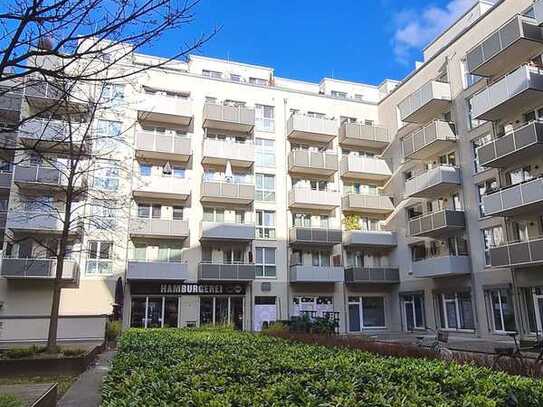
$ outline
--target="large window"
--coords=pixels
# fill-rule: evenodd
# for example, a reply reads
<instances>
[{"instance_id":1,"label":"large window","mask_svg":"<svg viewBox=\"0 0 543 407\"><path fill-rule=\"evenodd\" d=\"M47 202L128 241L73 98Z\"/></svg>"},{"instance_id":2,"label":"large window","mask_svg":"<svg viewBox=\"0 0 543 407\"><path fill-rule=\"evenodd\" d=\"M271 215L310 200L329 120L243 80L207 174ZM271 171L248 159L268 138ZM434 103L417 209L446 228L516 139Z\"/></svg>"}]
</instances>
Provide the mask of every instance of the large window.
<instances>
[{"instance_id":1,"label":"large window","mask_svg":"<svg viewBox=\"0 0 543 407\"><path fill-rule=\"evenodd\" d=\"M256 276L264 278L271 277L276 277L276 248L264 247L256 247Z\"/></svg>"},{"instance_id":2,"label":"large window","mask_svg":"<svg viewBox=\"0 0 543 407\"><path fill-rule=\"evenodd\" d=\"M256 150L256 166L258 167L275 168L275 159L274 140L265 139L261 138L255 138Z\"/></svg>"},{"instance_id":3,"label":"large window","mask_svg":"<svg viewBox=\"0 0 543 407\"><path fill-rule=\"evenodd\" d=\"M255 123L256 129L260 131L264 131L273 132L274 130L274 107L266 105L256 104L255 107Z\"/></svg>"},{"instance_id":4,"label":"large window","mask_svg":"<svg viewBox=\"0 0 543 407\"><path fill-rule=\"evenodd\" d=\"M471 294L470 292L456 292L452 293L441 293L438 297L440 316L441 328L452 330L472 330L475 328Z\"/></svg>"},{"instance_id":5,"label":"large window","mask_svg":"<svg viewBox=\"0 0 543 407\"><path fill-rule=\"evenodd\" d=\"M96 131L94 139L94 148L97 153L106 153L111 152L115 150L119 147L119 143L122 137L121 122L105 120L97 120Z\"/></svg>"},{"instance_id":6,"label":"large window","mask_svg":"<svg viewBox=\"0 0 543 407\"><path fill-rule=\"evenodd\" d=\"M179 317L179 297L143 296L133 296L131 301L130 326L136 328L177 328Z\"/></svg>"},{"instance_id":7,"label":"large window","mask_svg":"<svg viewBox=\"0 0 543 407\"><path fill-rule=\"evenodd\" d=\"M256 189L255 187L257 201L274 202L275 200L275 176L267 174L256 174Z\"/></svg>"},{"instance_id":8,"label":"large window","mask_svg":"<svg viewBox=\"0 0 543 407\"><path fill-rule=\"evenodd\" d=\"M114 161L100 161L97 165L97 167L94 173L94 188L101 190L113 191L117 191L119 186L120 170L118 163Z\"/></svg>"},{"instance_id":9,"label":"large window","mask_svg":"<svg viewBox=\"0 0 543 407\"><path fill-rule=\"evenodd\" d=\"M275 226L275 211L256 210L256 215L257 222L256 229L256 239L276 239Z\"/></svg>"},{"instance_id":10,"label":"large window","mask_svg":"<svg viewBox=\"0 0 543 407\"><path fill-rule=\"evenodd\" d=\"M220 223L224 223L224 209L220 208L204 208L203 219L205 222Z\"/></svg>"},{"instance_id":11,"label":"large window","mask_svg":"<svg viewBox=\"0 0 543 407\"><path fill-rule=\"evenodd\" d=\"M493 228L482 229L484 247L485 255L485 263L487 266L491 265L490 254L490 248L493 247L502 245L504 241L504 237L503 230L501 226L491 227Z\"/></svg>"},{"instance_id":12,"label":"large window","mask_svg":"<svg viewBox=\"0 0 543 407\"><path fill-rule=\"evenodd\" d=\"M485 123L485 121L476 119L473 118L472 113L472 108L473 110L472 104L472 100L471 98L467 100L467 107L468 115L467 120L469 129L474 129Z\"/></svg>"},{"instance_id":13,"label":"large window","mask_svg":"<svg viewBox=\"0 0 543 407\"><path fill-rule=\"evenodd\" d=\"M349 322L349 332L358 332L362 329L375 328L386 328L384 302L384 297L349 297L348 300Z\"/></svg>"},{"instance_id":14,"label":"large window","mask_svg":"<svg viewBox=\"0 0 543 407\"><path fill-rule=\"evenodd\" d=\"M424 299L423 294L416 294L412 295L405 295L401 297L402 302L403 306L403 316L405 323L405 328L407 332L412 331L415 329L425 329Z\"/></svg>"},{"instance_id":15,"label":"large window","mask_svg":"<svg viewBox=\"0 0 543 407\"><path fill-rule=\"evenodd\" d=\"M474 165L475 173L479 173L488 169L480 165L480 162L478 154L478 148L486 144L488 144L491 140L491 135L489 134L472 141L472 145L474 160Z\"/></svg>"},{"instance_id":16,"label":"large window","mask_svg":"<svg viewBox=\"0 0 543 407\"><path fill-rule=\"evenodd\" d=\"M323 317L330 317L330 314L334 314L333 297L321 296L317 297L313 296L297 296L293 298L293 316L301 316L305 314L309 314L310 316Z\"/></svg>"},{"instance_id":17,"label":"large window","mask_svg":"<svg viewBox=\"0 0 543 407\"><path fill-rule=\"evenodd\" d=\"M109 241L89 241L89 249L86 274L91 275L108 275L112 273L112 256L113 242Z\"/></svg>"},{"instance_id":18,"label":"large window","mask_svg":"<svg viewBox=\"0 0 543 407\"><path fill-rule=\"evenodd\" d=\"M115 227L117 223L118 211L118 203L111 201L105 201L103 202L96 202L90 204L90 217L89 221L91 228L98 229L111 229Z\"/></svg>"},{"instance_id":19,"label":"large window","mask_svg":"<svg viewBox=\"0 0 543 407\"><path fill-rule=\"evenodd\" d=\"M101 96L102 102L105 102L109 107L114 108L118 108L123 103L125 90L124 85L120 84L107 83L103 85Z\"/></svg>"},{"instance_id":20,"label":"large window","mask_svg":"<svg viewBox=\"0 0 543 407\"><path fill-rule=\"evenodd\" d=\"M484 205L483 202L483 196L491 192L497 188L497 183L495 179L490 179L479 185L477 186L478 200L479 210L481 218L486 216Z\"/></svg>"},{"instance_id":21,"label":"large window","mask_svg":"<svg viewBox=\"0 0 543 407\"><path fill-rule=\"evenodd\" d=\"M493 331L498 333L511 332L517 331L516 329L511 290L503 288L499 289L493 289L485 292L485 296L490 326Z\"/></svg>"}]
</instances>

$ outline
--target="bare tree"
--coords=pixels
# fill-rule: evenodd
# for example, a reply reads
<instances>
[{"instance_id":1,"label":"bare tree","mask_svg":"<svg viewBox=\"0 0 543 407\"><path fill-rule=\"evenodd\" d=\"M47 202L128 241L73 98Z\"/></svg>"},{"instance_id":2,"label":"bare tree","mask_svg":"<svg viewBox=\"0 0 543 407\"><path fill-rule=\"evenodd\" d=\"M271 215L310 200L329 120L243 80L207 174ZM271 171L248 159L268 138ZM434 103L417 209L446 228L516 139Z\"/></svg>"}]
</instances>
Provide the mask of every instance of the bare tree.
<instances>
[{"instance_id":1,"label":"bare tree","mask_svg":"<svg viewBox=\"0 0 543 407\"><path fill-rule=\"evenodd\" d=\"M179 46L166 57L142 64L134 62L134 56L144 47L149 47L165 34L173 32L182 37L182 29L194 19L193 11L200 0L9 0L0 5L0 94L0 101L21 96L23 102L22 115L10 118L8 129L1 130L3 152L11 157L14 165L21 165L29 161L35 163L36 181L41 176L57 177L53 183L55 187L48 199L28 195L24 202L18 202L20 217L53 220L60 226L61 232L55 241L37 236L12 236L12 243L30 239L56 262L47 346L49 352L56 352L58 321L65 259L79 249L71 243L78 241L83 226L106 230L122 226L110 224L111 218L102 215L115 212L115 217L124 218L118 211L126 211L129 206L126 197L113 197L107 185L98 185L104 173L118 174L131 171L131 163L128 168L116 165L114 169L106 158L129 146L123 144L122 130L115 138L100 131L96 125L97 119L116 102L111 84L121 82L128 83L149 70L168 66L199 48L214 35L215 31L195 38L191 42L178 40ZM10 142L10 137L16 131L19 135L18 142ZM40 167L50 170L39 175ZM62 126L54 120L62 117Z\"/></svg>"}]
</instances>

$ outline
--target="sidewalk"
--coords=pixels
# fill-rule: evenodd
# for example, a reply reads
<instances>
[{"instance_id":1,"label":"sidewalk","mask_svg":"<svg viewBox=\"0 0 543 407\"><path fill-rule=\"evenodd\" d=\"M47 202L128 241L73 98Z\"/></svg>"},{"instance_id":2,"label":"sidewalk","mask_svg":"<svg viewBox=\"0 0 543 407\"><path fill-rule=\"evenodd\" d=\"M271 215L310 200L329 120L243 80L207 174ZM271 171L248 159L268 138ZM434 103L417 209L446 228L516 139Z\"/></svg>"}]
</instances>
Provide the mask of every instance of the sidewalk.
<instances>
[{"instance_id":1,"label":"sidewalk","mask_svg":"<svg viewBox=\"0 0 543 407\"><path fill-rule=\"evenodd\" d=\"M98 356L95 365L80 375L78 379L74 384L64 395L58 403L58 407L98 407L100 403L101 388L103 380L109 369L111 361L116 351L106 351Z\"/></svg>"}]
</instances>

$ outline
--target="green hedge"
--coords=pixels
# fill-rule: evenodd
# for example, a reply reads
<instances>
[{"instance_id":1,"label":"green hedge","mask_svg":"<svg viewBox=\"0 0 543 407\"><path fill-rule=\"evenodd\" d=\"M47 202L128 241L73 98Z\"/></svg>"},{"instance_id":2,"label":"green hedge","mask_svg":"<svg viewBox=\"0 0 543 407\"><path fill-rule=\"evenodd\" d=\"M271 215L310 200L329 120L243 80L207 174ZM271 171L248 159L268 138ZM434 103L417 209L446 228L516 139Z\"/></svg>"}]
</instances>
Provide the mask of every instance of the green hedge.
<instances>
[{"instance_id":1,"label":"green hedge","mask_svg":"<svg viewBox=\"0 0 543 407\"><path fill-rule=\"evenodd\" d=\"M121 337L120 348L103 386L103 407L126 406L396 406L506 406L516 397L519 406L543 406L543 382L499 373L483 368L416 359L384 357L359 351L295 343L272 337L224 330L171 330L130 330Z\"/></svg>"}]
</instances>

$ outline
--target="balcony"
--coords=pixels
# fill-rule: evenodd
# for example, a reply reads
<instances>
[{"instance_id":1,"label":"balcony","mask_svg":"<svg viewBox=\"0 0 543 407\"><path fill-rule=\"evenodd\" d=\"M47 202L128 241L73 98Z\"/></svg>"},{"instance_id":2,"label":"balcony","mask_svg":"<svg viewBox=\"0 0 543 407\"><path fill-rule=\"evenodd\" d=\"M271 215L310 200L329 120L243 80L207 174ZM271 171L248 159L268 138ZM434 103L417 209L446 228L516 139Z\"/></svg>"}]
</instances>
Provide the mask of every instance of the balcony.
<instances>
[{"instance_id":1,"label":"balcony","mask_svg":"<svg viewBox=\"0 0 543 407\"><path fill-rule=\"evenodd\" d=\"M335 229L304 227L292 227L289 231L289 243L296 245L304 245L327 246L332 246L342 243L342 232L340 228Z\"/></svg>"},{"instance_id":2,"label":"balcony","mask_svg":"<svg viewBox=\"0 0 543 407\"><path fill-rule=\"evenodd\" d=\"M329 283L344 282L344 270L343 266L332 266L292 265L290 268L290 283Z\"/></svg>"},{"instance_id":3,"label":"balcony","mask_svg":"<svg viewBox=\"0 0 543 407\"><path fill-rule=\"evenodd\" d=\"M189 138L143 131L137 131L135 139L135 149L136 157L159 160L162 159L176 161L188 161L192 155L192 150L191 139Z\"/></svg>"},{"instance_id":4,"label":"balcony","mask_svg":"<svg viewBox=\"0 0 543 407\"><path fill-rule=\"evenodd\" d=\"M244 224L228 223L201 222L201 240L212 241L222 240L229 241L243 241L247 242L255 239L255 225L251 223Z\"/></svg>"},{"instance_id":5,"label":"balcony","mask_svg":"<svg viewBox=\"0 0 543 407\"><path fill-rule=\"evenodd\" d=\"M5 88L0 88L0 120L8 122L16 122L19 120L21 108L22 96L21 94L13 93L3 93L8 90Z\"/></svg>"},{"instance_id":6,"label":"balcony","mask_svg":"<svg viewBox=\"0 0 543 407\"><path fill-rule=\"evenodd\" d=\"M250 133L253 131L255 124L255 110L244 107L228 106L210 103L206 103L204 106L203 115L203 127L219 130L235 131L245 133Z\"/></svg>"},{"instance_id":7,"label":"balcony","mask_svg":"<svg viewBox=\"0 0 543 407\"><path fill-rule=\"evenodd\" d=\"M439 155L448 151L455 145L457 139L453 124L439 120L435 120L417 131L410 134L402 139L402 147L404 159L427 160L433 156Z\"/></svg>"},{"instance_id":8,"label":"balcony","mask_svg":"<svg viewBox=\"0 0 543 407\"><path fill-rule=\"evenodd\" d=\"M382 181L388 180L392 174L385 160L374 158L369 158L352 155L342 157L340 165L340 173L342 177L351 178L358 178L362 177L369 180Z\"/></svg>"},{"instance_id":9,"label":"balcony","mask_svg":"<svg viewBox=\"0 0 543 407\"><path fill-rule=\"evenodd\" d=\"M497 267L513 267L511 268L540 266L543 262L543 238L539 237L527 241L515 242L511 242L504 245L490 248L490 257L492 266Z\"/></svg>"},{"instance_id":10,"label":"balcony","mask_svg":"<svg viewBox=\"0 0 543 407\"><path fill-rule=\"evenodd\" d=\"M409 220L409 231L411 236L416 237L427 237L436 238L465 229L465 215L463 211L447 210L436 212L420 216L416 218Z\"/></svg>"},{"instance_id":11,"label":"balcony","mask_svg":"<svg viewBox=\"0 0 543 407\"><path fill-rule=\"evenodd\" d=\"M256 156L256 151L254 143L234 143L209 139L204 139L203 145L202 162L204 164L217 165L226 165L229 160L233 166L238 167L249 168L254 164Z\"/></svg>"},{"instance_id":12,"label":"balcony","mask_svg":"<svg viewBox=\"0 0 543 407\"><path fill-rule=\"evenodd\" d=\"M390 197L377 195L364 195L352 193L342 197L342 210L346 212L354 212L378 214L388 214L394 210L394 206Z\"/></svg>"},{"instance_id":13,"label":"balcony","mask_svg":"<svg viewBox=\"0 0 543 407\"><path fill-rule=\"evenodd\" d=\"M509 118L515 116L520 113L535 109L543 103L543 71L535 67L525 66L519 68L476 94L472 99L472 115L474 119L493 121Z\"/></svg>"},{"instance_id":14,"label":"balcony","mask_svg":"<svg viewBox=\"0 0 543 407\"><path fill-rule=\"evenodd\" d=\"M321 152L299 151L290 151L288 158L289 171L292 173L300 173L327 176L332 176L338 169L338 156L336 152Z\"/></svg>"},{"instance_id":15,"label":"balcony","mask_svg":"<svg viewBox=\"0 0 543 407\"><path fill-rule=\"evenodd\" d=\"M537 122L532 122L491 141L491 142L478 148L477 153L480 165L485 167L502 168L511 166L515 163L539 156L543 153L543 123Z\"/></svg>"},{"instance_id":16,"label":"balcony","mask_svg":"<svg viewBox=\"0 0 543 407\"><path fill-rule=\"evenodd\" d=\"M12 173L10 172L0 172L0 189L10 189L11 187Z\"/></svg>"},{"instance_id":17,"label":"balcony","mask_svg":"<svg viewBox=\"0 0 543 407\"><path fill-rule=\"evenodd\" d=\"M365 268L351 266L353 267L345 267L345 283L352 284L396 284L400 283L399 267L363 267Z\"/></svg>"},{"instance_id":18,"label":"balcony","mask_svg":"<svg viewBox=\"0 0 543 407\"><path fill-rule=\"evenodd\" d=\"M193 117L192 102L190 99L177 98L165 95L144 94L137 106L138 114L138 120L143 121L150 121L158 123L165 123L183 126L190 126Z\"/></svg>"},{"instance_id":19,"label":"balcony","mask_svg":"<svg viewBox=\"0 0 543 407\"><path fill-rule=\"evenodd\" d=\"M35 166L27 166L17 165L14 169L14 174L13 178L15 183L21 188L42 189L59 189L67 186L68 182L62 171L56 168ZM82 184L81 179L77 179L73 184L74 187L80 187Z\"/></svg>"},{"instance_id":20,"label":"balcony","mask_svg":"<svg viewBox=\"0 0 543 407\"><path fill-rule=\"evenodd\" d=\"M129 233L131 237L163 239L186 239L189 235L189 226L187 221L183 220L161 219L152 219L133 217L129 224Z\"/></svg>"},{"instance_id":21,"label":"balcony","mask_svg":"<svg viewBox=\"0 0 543 407\"><path fill-rule=\"evenodd\" d=\"M184 201L188 199L191 194L191 187L190 180L183 178L156 176L145 176L134 181L133 193L134 197L141 198L154 198L168 200L175 200Z\"/></svg>"},{"instance_id":22,"label":"balcony","mask_svg":"<svg viewBox=\"0 0 543 407\"><path fill-rule=\"evenodd\" d=\"M49 234L61 234L63 229L64 223L61 217L62 211L57 212L48 212L45 208L41 211L25 211L9 210L6 227L14 232ZM73 235L81 233L80 220L73 216L72 217L69 233Z\"/></svg>"},{"instance_id":23,"label":"balcony","mask_svg":"<svg viewBox=\"0 0 543 407\"><path fill-rule=\"evenodd\" d=\"M467 53L467 69L471 74L481 76L497 76L510 71L518 65L519 61L525 61L530 60L543 52L543 32L535 20L518 15L501 27L495 31Z\"/></svg>"},{"instance_id":24,"label":"balcony","mask_svg":"<svg viewBox=\"0 0 543 407\"><path fill-rule=\"evenodd\" d=\"M179 262L142 261L129 260L128 265L126 279L132 281L182 281L191 279L191 275L188 269L188 264Z\"/></svg>"},{"instance_id":25,"label":"balcony","mask_svg":"<svg viewBox=\"0 0 543 407\"><path fill-rule=\"evenodd\" d=\"M521 214L529 214L543 210L543 178L537 178L525 182L506 187L491 193L483 196L482 201L486 215L491 216L515 216Z\"/></svg>"},{"instance_id":26,"label":"balcony","mask_svg":"<svg viewBox=\"0 0 543 407\"><path fill-rule=\"evenodd\" d=\"M255 279L256 271L256 266L253 264L225 264L203 263L203 262L199 264L198 273L198 281L218 281L249 282Z\"/></svg>"},{"instance_id":27,"label":"balcony","mask_svg":"<svg viewBox=\"0 0 543 407\"><path fill-rule=\"evenodd\" d=\"M25 141L29 141L33 145L39 142L37 145L55 149L66 150L70 148L70 145L79 145L82 143L85 133L88 129L89 123L81 122L75 122L71 123L66 121L56 120L32 119L21 124L19 128L19 138Z\"/></svg>"},{"instance_id":28,"label":"balcony","mask_svg":"<svg viewBox=\"0 0 543 407\"><path fill-rule=\"evenodd\" d=\"M426 198L430 199L442 196L453 191L457 190L461 182L460 170L458 167L440 166L429 170L406 181L405 186L405 196L410 197Z\"/></svg>"},{"instance_id":29,"label":"balcony","mask_svg":"<svg viewBox=\"0 0 543 407\"><path fill-rule=\"evenodd\" d=\"M418 278L431 278L448 277L469 274L471 273L471 262L469 256L443 256L441 257L432 257L417 261L412 263L412 271L414 276Z\"/></svg>"},{"instance_id":30,"label":"balcony","mask_svg":"<svg viewBox=\"0 0 543 407\"><path fill-rule=\"evenodd\" d=\"M355 246L353 247L382 248L393 248L397 246L397 236L395 232L385 231L373 231L356 230L352 231L346 231L343 235L343 245L347 247Z\"/></svg>"},{"instance_id":31,"label":"balcony","mask_svg":"<svg viewBox=\"0 0 543 407\"><path fill-rule=\"evenodd\" d=\"M209 203L222 203L231 204L250 205L255 199L255 184L246 184L228 183L221 181L209 181L203 180L201 186L201 201Z\"/></svg>"},{"instance_id":32,"label":"balcony","mask_svg":"<svg viewBox=\"0 0 543 407\"><path fill-rule=\"evenodd\" d=\"M427 123L432 120L438 118L441 114L446 112L450 109L451 99L451 91L449 83L435 80L428 82L416 91L399 103L398 107L400 111L400 116L402 121L411 123L422 124Z\"/></svg>"},{"instance_id":33,"label":"balcony","mask_svg":"<svg viewBox=\"0 0 543 407\"><path fill-rule=\"evenodd\" d=\"M327 118L319 117L315 117L298 114L292 114L288 120L287 125L287 137L292 140L308 141L322 143L330 143L338 134L338 125L336 121Z\"/></svg>"},{"instance_id":34,"label":"balcony","mask_svg":"<svg viewBox=\"0 0 543 407\"><path fill-rule=\"evenodd\" d=\"M360 123L350 123L344 122L339 129L339 144L379 149L380 150L386 148L393 139L386 128L372 125L368 125Z\"/></svg>"},{"instance_id":35,"label":"balcony","mask_svg":"<svg viewBox=\"0 0 543 407\"><path fill-rule=\"evenodd\" d=\"M67 86L63 89L60 84L56 85L41 79L35 80L28 80L24 90L24 96L29 104L37 108L46 108L54 105L61 110L66 111L76 111L83 112L87 104L84 93L80 92L77 85Z\"/></svg>"},{"instance_id":36,"label":"balcony","mask_svg":"<svg viewBox=\"0 0 543 407\"><path fill-rule=\"evenodd\" d=\"M303 208L314 209L331 210L340 206L340 193L333 191L323 191L300 188L293 188L288 193L288 205L292 208Z\"/></svg>"},{"instance_id":37,"label":"balcony","mask_svg":"<svg viewBox=\"0 0 543 407\"><path fill-rule=\"evenodd\" d=\"M1 276L9 279L32 280L55 280L57 262L56 259L38 258L3 258L2 263ZM77 281L79 277L79 266L77 262L73 260L64 260L62 280L72 282Z\"/></svg>"}]
</instances>

